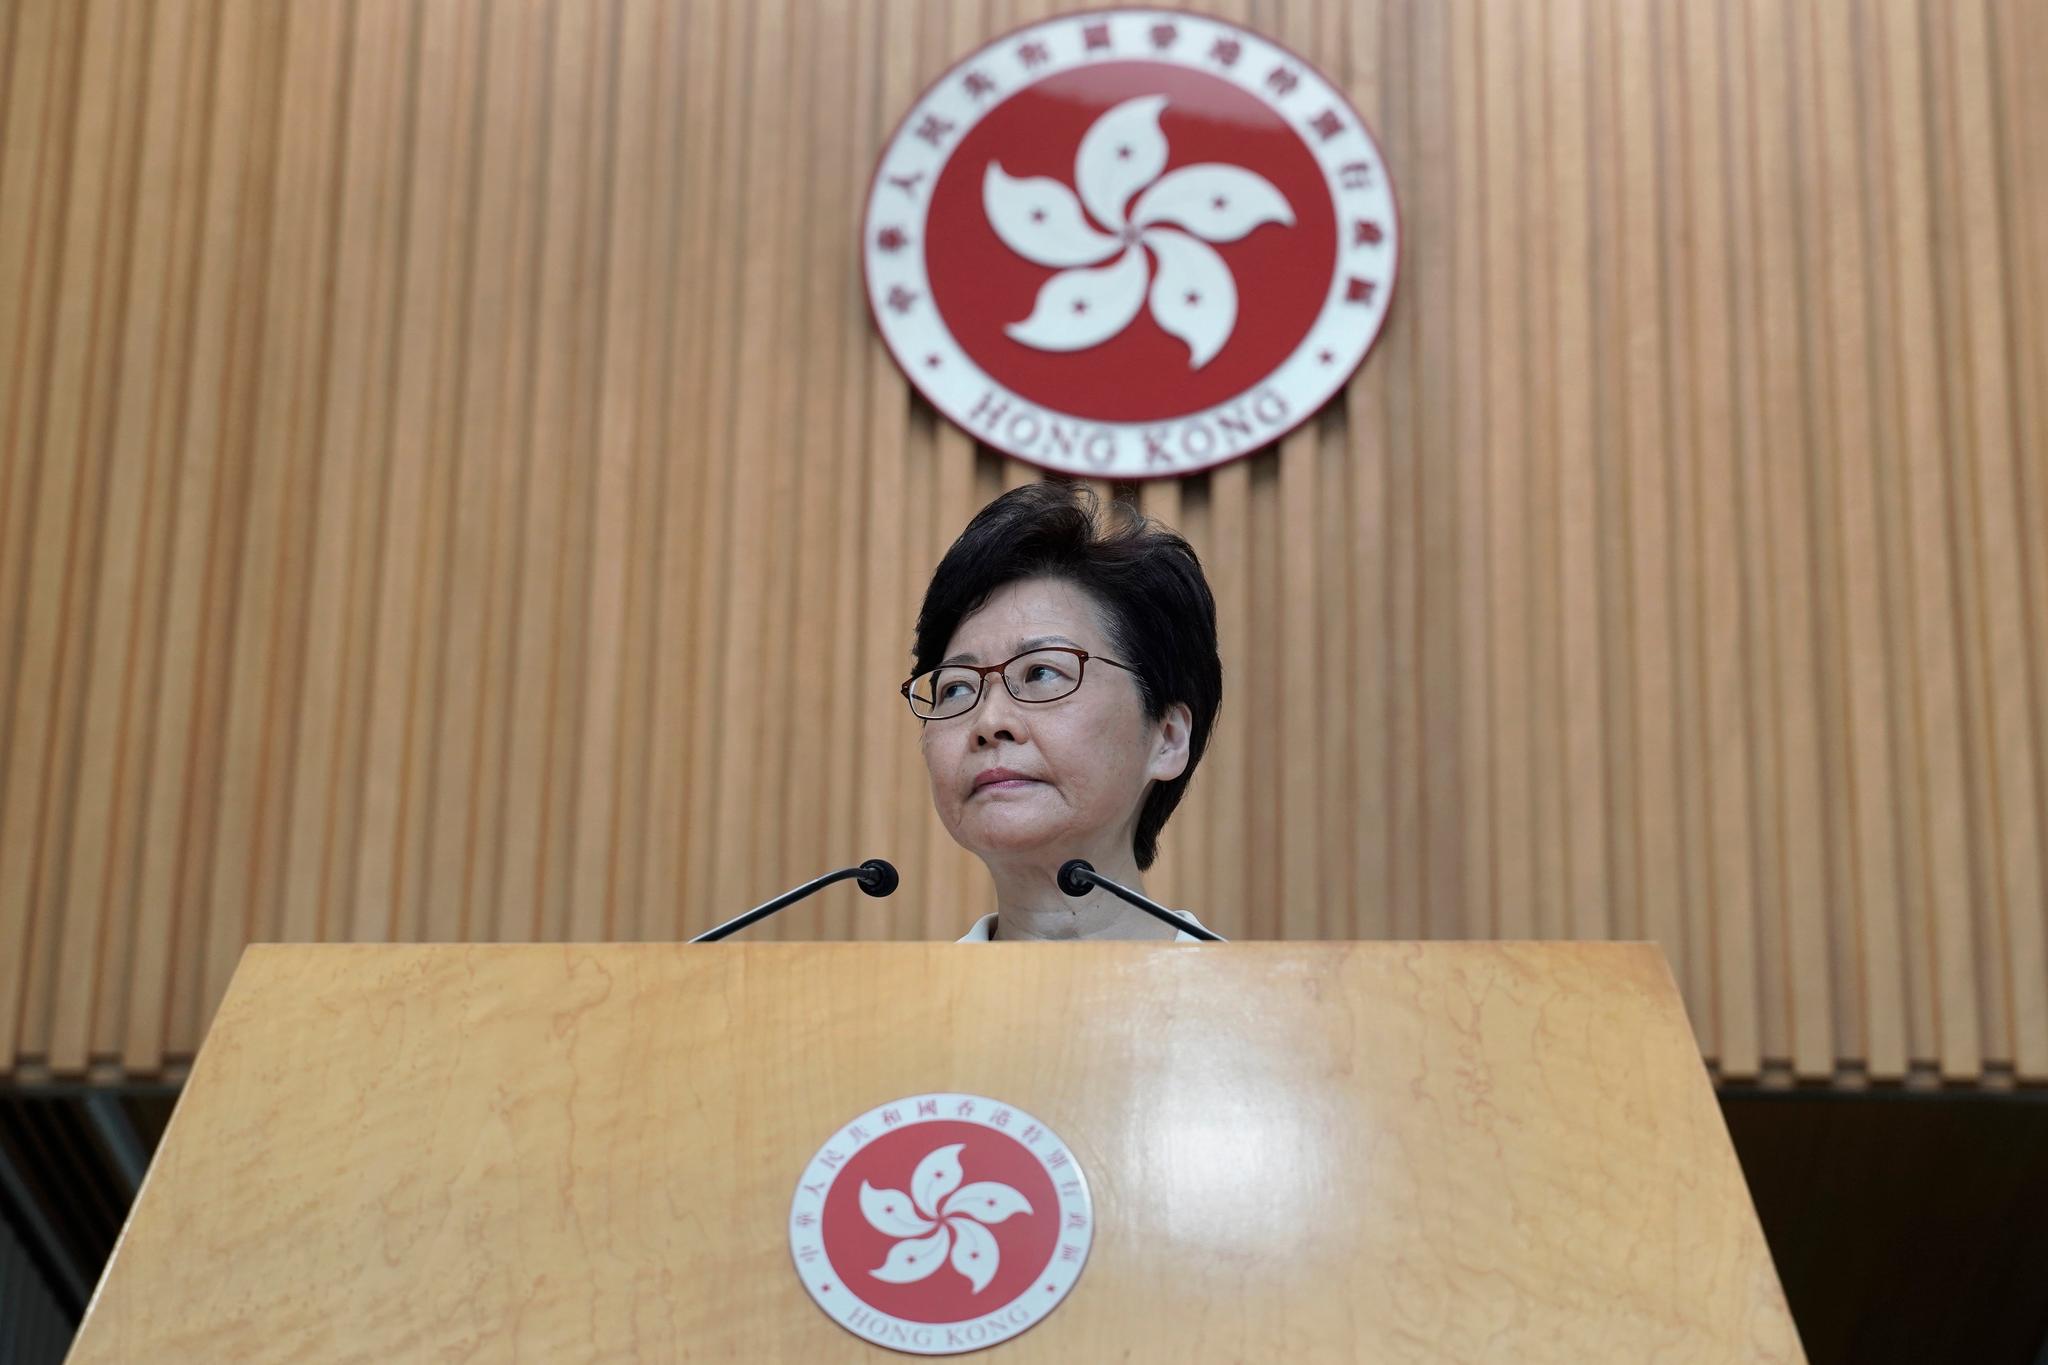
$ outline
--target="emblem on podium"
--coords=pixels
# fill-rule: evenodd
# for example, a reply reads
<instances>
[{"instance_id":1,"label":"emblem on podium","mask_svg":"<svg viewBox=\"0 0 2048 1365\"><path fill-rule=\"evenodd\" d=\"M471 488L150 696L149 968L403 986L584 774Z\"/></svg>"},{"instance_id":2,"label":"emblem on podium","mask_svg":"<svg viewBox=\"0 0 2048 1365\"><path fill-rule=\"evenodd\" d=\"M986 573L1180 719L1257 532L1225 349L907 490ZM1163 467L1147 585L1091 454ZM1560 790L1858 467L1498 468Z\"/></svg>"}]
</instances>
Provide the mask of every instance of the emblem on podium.
<instances>
[{"instance_id":1,"label":"emblem on podium","mask_svg":"<svg viewBox=\"0 0 2048 1365\"><path fill-rule=\"evenodd\" d=\"M873 1109L832 1134L805 1168L792 1201L789 1229L794 1266L807 1293L836 1323L870 1342L914 1354L955 1354L1001 1343L1039 1322L1061 1302L1077 1281L1091 1245L1094 1213L1084 1173L1063 1140L1025 1111L983 1096L947 1093L907 1097Z\"/></svg>"}]
</instances>

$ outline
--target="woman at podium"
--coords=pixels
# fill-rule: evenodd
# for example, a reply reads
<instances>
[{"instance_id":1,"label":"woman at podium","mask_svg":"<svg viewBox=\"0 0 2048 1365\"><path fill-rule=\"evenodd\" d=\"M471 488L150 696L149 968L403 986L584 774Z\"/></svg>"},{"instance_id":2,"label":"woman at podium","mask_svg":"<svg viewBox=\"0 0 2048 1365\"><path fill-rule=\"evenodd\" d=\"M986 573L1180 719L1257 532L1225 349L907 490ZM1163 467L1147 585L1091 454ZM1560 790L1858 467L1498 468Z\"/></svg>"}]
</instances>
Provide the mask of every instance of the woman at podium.
<instances>
[{"instance_id":1,"label":"woman at podium","mask_svg":"<svg viewBox=\"0 0 2048 1365\"><path fill-rule=\"evenodd\" d=\"M1223 688L1213 598L1193 548L1173 530L1127 509L1099 525L1095 495L1081 485L1039 481L1004 493L975 516L933 572L915 627L914 673L900 689L920 725L920 743L938 816L953 839L981 859L994 883L997 906L960 941L1175 938L1174 928L1098 888L1076 898L1059 889L1058 871L1068 859L1084 858L1102 875L1142 894L1142 874L1156 859L1158 834L1181 799L1207 744Z\"/></svg>"}]
</instances>

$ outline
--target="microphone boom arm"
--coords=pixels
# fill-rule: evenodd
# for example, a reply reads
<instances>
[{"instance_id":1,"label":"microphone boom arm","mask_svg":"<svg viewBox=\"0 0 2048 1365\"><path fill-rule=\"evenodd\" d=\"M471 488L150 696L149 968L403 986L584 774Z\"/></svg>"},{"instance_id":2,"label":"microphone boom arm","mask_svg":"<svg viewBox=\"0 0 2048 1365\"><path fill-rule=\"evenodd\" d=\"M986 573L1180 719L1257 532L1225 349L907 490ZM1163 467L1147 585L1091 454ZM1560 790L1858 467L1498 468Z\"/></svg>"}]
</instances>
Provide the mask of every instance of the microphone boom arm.
<instances>
[{"instance_id":1,"label":"microphone boom arm","mask_svg":"<svg viewBox=\"0 0 2048 1365\"><path fill-rule=\"evenodd\" d=\"M1071 859L1060 867L1057 879L1060 889L1070 896L1084 895L1092 887L1099 887L1198 940L1214 942L1225 942L1222 936L1166 907L1159 904L1097 872L1090 863L1082 859Z\"/></svg>"},{"instance_id":2,"label":"microphone boom arm","mask_svg":"<svg viewBox=\"0 0 2048 1365\"><path fill-rule=\"evenodd\" d=\"M692 944L722 939L836 882L857 877L860 889L869 896L881 897L891 894L898 886L898 875L892 865L881 859L870 859L857 866L843 868L816 878L688 940Z\"/></svg>"}]
</instances>

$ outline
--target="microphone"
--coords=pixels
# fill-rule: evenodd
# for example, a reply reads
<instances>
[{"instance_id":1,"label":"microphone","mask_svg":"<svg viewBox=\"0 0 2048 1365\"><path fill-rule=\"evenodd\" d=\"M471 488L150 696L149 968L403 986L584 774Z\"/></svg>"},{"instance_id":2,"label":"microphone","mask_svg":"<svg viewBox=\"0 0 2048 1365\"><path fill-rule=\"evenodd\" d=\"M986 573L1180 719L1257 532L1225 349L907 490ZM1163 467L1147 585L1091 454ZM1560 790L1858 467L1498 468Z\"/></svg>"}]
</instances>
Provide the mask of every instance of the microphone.
<instances>
[{"instance_id":1,"label":"microphone","mask_svg":"<svg viewBox=\"0 0 2048 1365\"><path fill-rule=\"evenodd\" d=\"M1057 875L1058 886L1067 895L1077 897L1087 894L1092 887L1099 887L1197 939L1205 941L1226 942L1220 935L1120 884L1099 873L1085 859L1070 859L1061 866Z\"/></svg>"},{"instance_id":2,"label":"microphone","mask_svg":"<svg viewBox=\"0 0 2048 1365\"><path fill-rule=\"evenodd\" d=\"M899 885L899 876L896 869L884 859L873 858L853 867L843 868L816 878L690 939L690 943L710 942L722 939L836 882L855 877L860 890L870 897L885 897L893 893Z\"/></svg>"}]
</instances>

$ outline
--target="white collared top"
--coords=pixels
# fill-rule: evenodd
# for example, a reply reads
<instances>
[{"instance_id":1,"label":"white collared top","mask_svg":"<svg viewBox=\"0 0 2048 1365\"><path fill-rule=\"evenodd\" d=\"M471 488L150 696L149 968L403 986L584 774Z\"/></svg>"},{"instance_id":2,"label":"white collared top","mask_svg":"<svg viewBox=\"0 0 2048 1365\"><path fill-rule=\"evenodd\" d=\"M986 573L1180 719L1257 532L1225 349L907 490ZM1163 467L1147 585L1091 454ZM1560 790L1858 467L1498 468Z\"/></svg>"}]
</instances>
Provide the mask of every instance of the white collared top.
<instances>
[{"instance_id":1,"label":"white collared top","mask_svg":"<svg viewBox=\"0 0 2048 1365\"><path fill-rule=\"evenodd\" d=\"M991 935L997 919L996 912L991 912L979 918L967 934L957 941L963 943L992 941ZM1177 933L1175 942L1202 942L1194 936L1183 931ZM1189 912L1176 912L1183 914L1189 920L1199 925L1199 920Z\"/></svg>"}]
</instances>

